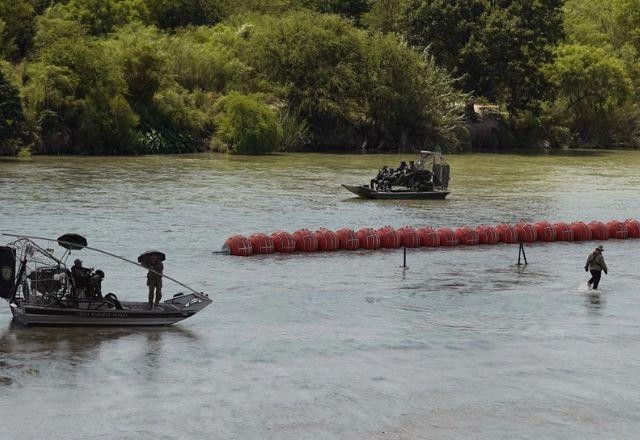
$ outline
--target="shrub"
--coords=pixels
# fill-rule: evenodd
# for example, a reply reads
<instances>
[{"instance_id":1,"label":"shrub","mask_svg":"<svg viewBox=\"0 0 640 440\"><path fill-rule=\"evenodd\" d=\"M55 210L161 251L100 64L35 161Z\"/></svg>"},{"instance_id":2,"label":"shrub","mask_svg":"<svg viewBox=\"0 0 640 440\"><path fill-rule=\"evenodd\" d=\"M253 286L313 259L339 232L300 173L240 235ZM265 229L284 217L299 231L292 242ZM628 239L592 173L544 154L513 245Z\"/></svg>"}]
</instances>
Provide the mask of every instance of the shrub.
<instances>
[{"instance_id":1,"label":"shrub","mask_svg":"<svg viewBox=\"0 0 640 440\"><path fill-rule=\"evenodd\" d=\"M220 112L217 118L217 126L216 134L220 141L226 144L230 152L236 154L264 154L277 150L282 139L282 130L278 122L277 113L265 104L259 101L256 95L246 95L236 92L231 92L218 102Z\"/></svg>"}]
</instances>

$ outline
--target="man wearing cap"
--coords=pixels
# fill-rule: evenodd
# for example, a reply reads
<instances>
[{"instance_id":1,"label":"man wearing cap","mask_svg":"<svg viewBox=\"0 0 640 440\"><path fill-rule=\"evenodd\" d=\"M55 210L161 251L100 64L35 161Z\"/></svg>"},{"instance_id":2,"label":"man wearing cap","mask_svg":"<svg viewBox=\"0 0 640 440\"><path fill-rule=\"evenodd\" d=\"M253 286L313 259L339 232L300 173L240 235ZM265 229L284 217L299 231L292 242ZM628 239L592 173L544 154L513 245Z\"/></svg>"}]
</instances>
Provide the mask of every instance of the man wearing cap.
<instances>
[{"instance_id":1,"label":"man wearing cap","mask_svg":"<svg viewBox=\"0 0 640 440\"><path fill-rule=\"evenodd\" d=\"M585 271L590 271L592 276L589 280L587 284L594 289L597 289L600 281L602 270L606 274L608 273L608 269L605 263L604 258L602 254L604 250L602 245L598 245L595 249L588 257L585 266Z\"/></svg>"}]
</instances>

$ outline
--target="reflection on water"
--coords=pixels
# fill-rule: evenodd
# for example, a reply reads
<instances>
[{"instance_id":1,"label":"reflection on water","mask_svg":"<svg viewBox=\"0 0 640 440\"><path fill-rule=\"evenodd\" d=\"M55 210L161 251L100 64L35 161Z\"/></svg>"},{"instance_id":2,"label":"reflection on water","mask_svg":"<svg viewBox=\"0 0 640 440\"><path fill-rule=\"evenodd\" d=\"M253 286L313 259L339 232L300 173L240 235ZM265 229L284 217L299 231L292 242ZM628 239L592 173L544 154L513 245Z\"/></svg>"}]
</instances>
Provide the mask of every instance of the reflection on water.
<instances>
[{"instance_id":1,"label":"reflection on water","mask_svg":"<svg viewBox=\"0 0 640 440\"><path fill-rule=\"evenodd\" d=\"M640 152L539 155L452 155L452 195L444 201L365 201L351 198L339 183L365 183L382 164L394 165L409 156L287 155L252 158L213 155L119 158L44 158L0 160L1 230L55 237L69 231L85 233L92 245L132 259L150 247L166 252L165 272L212 295L214 304L192 318L168 329L24 328L10 326L9 308L0 307L0 420L7 438L97 438L377 439L452 438L598 438L633 438L640 427L636 384L640 371L639 322L637 240L609 241L605 244L610 271L597 298L587 290L583 264L594 243L533 244L526 247L528 266L517 266L518 246L502 245L452 249L412 249L407 251L407 269L402 268L402 251L384 251L235 258L212 253L232 234L300 228L422 225L455 226L543 219L563 221L639 217ZM126 300L146 300L145 272L98 254L80 250L73 255L106 272L103 288ZM168 283L163 287L168 296L181 289ZM28 410L30 423L11 423L24 418Z\"/></svg>"}]
</instances>

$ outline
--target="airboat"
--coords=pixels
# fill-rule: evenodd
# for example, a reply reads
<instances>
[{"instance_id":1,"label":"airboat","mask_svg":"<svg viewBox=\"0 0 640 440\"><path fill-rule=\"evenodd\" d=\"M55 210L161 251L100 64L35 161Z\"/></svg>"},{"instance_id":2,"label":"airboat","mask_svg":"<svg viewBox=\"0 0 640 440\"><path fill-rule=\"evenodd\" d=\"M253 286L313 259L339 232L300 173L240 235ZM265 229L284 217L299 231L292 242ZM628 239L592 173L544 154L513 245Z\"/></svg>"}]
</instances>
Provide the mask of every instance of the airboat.
<instances>
[{"instance_id":1,"label":"airboat","mask_svg":"<svg viewBox=\"0 0 640 440\"><path fill-rule=\"evenodd\" d=\"M381 169L376 178L372 179L368 185L364 184L359 186L342 184L344 188L362 198L375 199L445 199L448 194L448 185L450 178L450 166L446 161L442 153L428 151L421 151L418 159L413 165L407 166L404 161L397 170L385 168Z\"/></svg>"},{"instance_id":2,"label":"airboat","mask_svg":"<svg viewBox=\"0 0 640 440\"><path fill-rule=\"evenodd\" d=\"M102 282L105 272L82 267L79 275L75 265L70 270L67 265L73 251L84 249L95 251L127 262L148 270L151 266L148 261L151 256L164 260L164 254L159 251L148 251L140 255L136 262L102 250L89 247L85 238L78 234L66 234L56 239L8 234L1 234L13 238L12 242L0 247L0 296L8 301L14 320L24 325L137 326L161 326L170 325L192 316L213 302L207 294L197 291L175 279L163 274L158 274L184 288L186 292L177 292L170 298L150 308L148 302L120 301L114 293L102 294ZM57 242L65 251L60 258L54 256L54 250L46 247L42 242Z\"/></svg>"}]
</instances>

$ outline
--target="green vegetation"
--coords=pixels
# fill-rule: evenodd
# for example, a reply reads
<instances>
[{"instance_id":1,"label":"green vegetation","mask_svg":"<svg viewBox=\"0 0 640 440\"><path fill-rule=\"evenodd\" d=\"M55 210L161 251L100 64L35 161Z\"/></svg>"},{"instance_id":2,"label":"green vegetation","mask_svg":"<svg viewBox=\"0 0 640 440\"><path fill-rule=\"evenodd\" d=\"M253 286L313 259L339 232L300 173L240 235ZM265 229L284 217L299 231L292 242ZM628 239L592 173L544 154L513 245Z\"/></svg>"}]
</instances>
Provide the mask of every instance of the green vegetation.
<instances>
[{"instance_id":1,"label":"green vegetation","mask_svg":"<svg viewBox=\"0 0 640 440\"><path fill-rule=\"evenodd\" d=\"M260 154L276 151L391 151L427 148L465 149L471 142L464 107L471 101L494 105L503 125L511 131L512 146L547 141L552 145L633 146L640 142L640 110L635 100L640 87L640 0L331 0L0 0L0 152L13 155L22 147L43 154L136 154L189 152L216 149L239 154Z\"/></svg>"}]
</instances>

